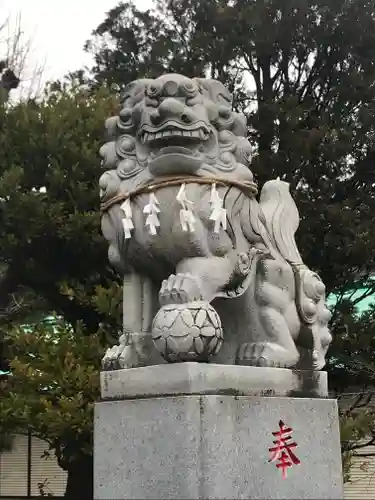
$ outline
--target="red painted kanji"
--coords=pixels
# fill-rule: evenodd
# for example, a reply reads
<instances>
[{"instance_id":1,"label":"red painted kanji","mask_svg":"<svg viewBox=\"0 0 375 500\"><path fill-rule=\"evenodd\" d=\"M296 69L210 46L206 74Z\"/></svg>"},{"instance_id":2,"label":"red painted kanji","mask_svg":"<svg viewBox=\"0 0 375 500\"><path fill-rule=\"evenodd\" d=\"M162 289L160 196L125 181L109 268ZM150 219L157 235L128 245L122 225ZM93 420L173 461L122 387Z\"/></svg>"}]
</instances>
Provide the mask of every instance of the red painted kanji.
<instances>
[{"instance_id":1,"label":"red painted kanji","mask_svg":"<svg viewBox=\"0 0 375 500\"><path fill-rule=\"evenodd\" d=\"M287 469L292 466L300 464L300 461L292 450L297 447L297 443L293 442L289 442L292 438L291 433L293 432L292 428L288 427L280 420L279 423L279 430L271 433L276 438L273 442L275 446L268 449L271 454L270 462L279 461L276 465L277 468L282 470L282 478L285 479L287 478Z\"/></svg>"}]
</instances>

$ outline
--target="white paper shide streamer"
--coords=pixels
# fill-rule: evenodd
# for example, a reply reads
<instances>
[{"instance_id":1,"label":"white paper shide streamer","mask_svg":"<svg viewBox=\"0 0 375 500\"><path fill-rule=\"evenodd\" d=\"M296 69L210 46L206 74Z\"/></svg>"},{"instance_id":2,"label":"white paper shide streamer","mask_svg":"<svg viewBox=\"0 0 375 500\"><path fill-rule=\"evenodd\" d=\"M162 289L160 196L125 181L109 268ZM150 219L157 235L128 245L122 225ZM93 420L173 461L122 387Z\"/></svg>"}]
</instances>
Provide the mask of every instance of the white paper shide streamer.
<instances>
[{"instance_id":1,"label":"white paper shide streamer","mask_svg":"<svg viewBox=\"0 0 375 500\"><path fill-rule=\"evenodd\" d=\"M147 215L146 222L145 220L145 225L149 227L149 232L152 236L156 234L156 228L160 226L158 215L160 212L159 203L154 193L151 193L149 197L149 203L143 208L143 213Z\"/></svg>"},{"instance_id":2,"label":"white paper shide streamer","mask_svg":"<svg viewBox=\"0 0 375 500\"><path fill-rule=\"evenodd\" d=\"M226 210L223 206L223 201L220 196L216 189L216 184L213 184L211 190L211 196L210 201L212 209L212 213L209 219L214 221L214 232L219 233L221 226L225 231L227 226Z\"/></svg>"},{"instance_id":3,"label":"white paper shide streamer","mask_svg":"<svg viewBox=\"0 0 375 500\"><path fill-rule=\"evenodd\" d=\"M122 204L120 208L124 214L122 221L125 237L125 239L130 239L131 237L131 232L134 228L133 222L132 219L132 211L130 201L128 197Z\"/></svg>"},{"instance_id":4,"label":"white paper shide streamer","mask_svg":"<svg viewBox=\"0 0 375 500\"><path fill-rule=\"evenodd\" d=\"M186 184L182 183L178 193L176 199L180 206L180 210L179 214L181 227L184 232L195 232L196 219L192 210L193 202L188 200L186 192ZM227 225L226 209L222 206L224 202L221 198L216 188L216 184L212 184L210 202L212 211L210 216L210 220L214 221L214 232L219 233L221 228L226 231ZM157 229L160 225L159 216L160 212L159 203L154 193L150 193L148 203L143 209L143 213L146 215L145 226L148 226L149 233L152 235L157 235ZM127 198L120 207L123 213L122 223L124 231L125 239L130 239L134 228L130 198Z\"/></svg>"},{"instance_id":5,"label":"white paper shide streamer","mask_svg":"<svg viewBox=\"0 0 375 500\"><path fill-rule=\"evenodd\" d=\"M188 232L194 232L195 228L195 224L196 220L191 208L194 203L188 200L186 194L186 185L182 184L178 193L176 199L179 203L181 207L180 210L180 221L183 231Z\"/></svg>"}]
</instances>

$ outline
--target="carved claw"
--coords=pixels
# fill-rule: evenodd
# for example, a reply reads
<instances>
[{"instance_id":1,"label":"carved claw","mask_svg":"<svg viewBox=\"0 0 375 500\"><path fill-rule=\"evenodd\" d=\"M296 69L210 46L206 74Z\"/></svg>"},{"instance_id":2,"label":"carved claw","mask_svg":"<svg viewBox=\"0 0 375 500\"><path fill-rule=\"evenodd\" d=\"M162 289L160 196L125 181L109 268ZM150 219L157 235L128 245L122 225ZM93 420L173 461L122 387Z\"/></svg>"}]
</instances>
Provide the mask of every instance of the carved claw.
<instances>
[{"instance_id":1,"label":"carved claw","mask_svg":"<svg viewBox=\"0 0 375 500\"><path fill-rule=\"evenodd\" d=\"M127 335L121 335L119 339L119 344L112 347L107 350L102 360L101 364L104 371L110 371L114 370L131 368L140 366L140 357L134 344L129 344Z\"/></svg>"},{"instance_id":2,"label":"carved claw","mask_svg":"<svg viewBox=\"0 0 375 500\"><path fill-rule=\"evenodd\" d=\"M298 360L298 353L296 354L290 352L277 344L269 342L261 342L257 343L245 343L240 346L237 355L236 364L269 367L290 367L295 365Z\"/></svg>"},{"instance_id":3,"label":"carved claw","mask_svg":"<svg viewBox=\"0 0 375 500\"><path fill-rule=\"evenodd\" d=\"M162 306L169 304L182 304L197 301L202 299L200 283L196 277L188 273L180 273L176 275L170 275L168 279L163 281L159 294L159 301Z\"/></svg>"}]
</instances>

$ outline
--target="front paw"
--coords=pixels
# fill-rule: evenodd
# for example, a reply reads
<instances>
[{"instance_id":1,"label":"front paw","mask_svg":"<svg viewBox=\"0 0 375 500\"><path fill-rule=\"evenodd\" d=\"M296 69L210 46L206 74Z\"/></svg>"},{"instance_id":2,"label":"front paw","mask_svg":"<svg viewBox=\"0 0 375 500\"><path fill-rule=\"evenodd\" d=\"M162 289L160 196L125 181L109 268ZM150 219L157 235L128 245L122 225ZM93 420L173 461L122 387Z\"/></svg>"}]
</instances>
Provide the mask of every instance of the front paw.
<instances>
[{"instance_id":1,"label":"front paw","mask_svg":"<svg viewBox=\"0 0 375 500\"><path fill-rule=\"evenodd\" d=\"M159 294L159 301L162 306L169 304L181 304L198 301L202 299L201 286L198 278L188 273L179 273L176 275L170 275L168 279L163 281Z\"/></svg>"},{"instance_id":2,"label":"front paw","mask_svg":"<svg viewBox=\"0 0 375 500\"><path fill-rule=\"evenodd\" d=\"M290 351L283 347L275 343L267 342L260 342L256 343L245 343L241 345L238 351L236 359L236 364L243 365L285 368L293 366L298 362L299 356L297 350Z\"/></svg>"},{"instance_id":3,"label":"front paw","mask_svg":"<svg viewBox=\"0 0 375 500\"><path fill-rule=\"evenodd\" d=\"M102 360L101 364L104 371L111 371L115 370L132 368L140 366L140 357L134 345L126 343L122 335L119 340L119 345L116 345L108 349L107 350Z\"/></svg>"}]
</instances>

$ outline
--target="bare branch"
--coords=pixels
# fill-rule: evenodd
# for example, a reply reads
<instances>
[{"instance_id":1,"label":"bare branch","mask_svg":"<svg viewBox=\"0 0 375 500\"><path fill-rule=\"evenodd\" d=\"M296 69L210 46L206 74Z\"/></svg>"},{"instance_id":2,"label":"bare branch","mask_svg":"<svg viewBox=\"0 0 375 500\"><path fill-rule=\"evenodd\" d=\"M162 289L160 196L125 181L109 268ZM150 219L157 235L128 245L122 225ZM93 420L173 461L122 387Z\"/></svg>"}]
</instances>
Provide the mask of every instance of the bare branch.
<instances>
[{"instance_id":1,"label":"bare branch","mask_svg":"<svg viewBox=\"0 0 375 500\"><path fill-rule=\"evenodd\" d=\"M372 398L373 394L374 393L371 393L367 394L367 396L365 400L365 402L363 402L363 398L365 397L365 393L363 390L361 393L357 394L357 396L354 401L348 409L344 413L344 414L347 418L355 409L366 407L370 402Z\"/></svg>"},{"instance_id":2,"label":"bare branch","mask_svg":"<svg viewBox=\"0 0 375 500\"><path fill-rule=\"evenodd\" d=\"M0 74L3 88L5 92L5 101L7 101L9 96L9 92L17 88L17 92L18 98L29 98L38 96L42 89L42 77L45 66L45 59L41 63L33 64L30 62L33 49L33 36L27 36L22 27L22 19L20 13L13 18L9 17L0 27L0 64L3 63L3 68L0 67ZM4 78L8 78L8 81L4 83Z\"/></svg>"}]
</instances>

